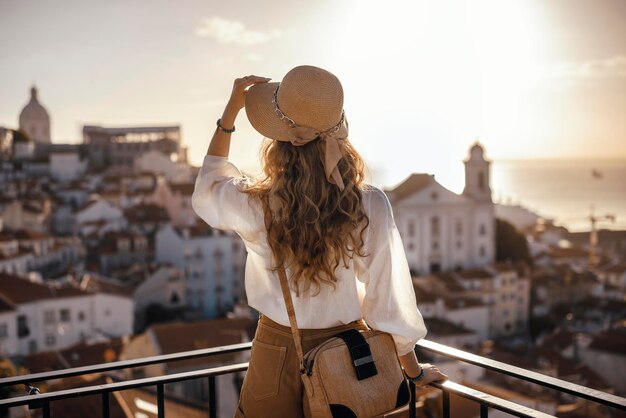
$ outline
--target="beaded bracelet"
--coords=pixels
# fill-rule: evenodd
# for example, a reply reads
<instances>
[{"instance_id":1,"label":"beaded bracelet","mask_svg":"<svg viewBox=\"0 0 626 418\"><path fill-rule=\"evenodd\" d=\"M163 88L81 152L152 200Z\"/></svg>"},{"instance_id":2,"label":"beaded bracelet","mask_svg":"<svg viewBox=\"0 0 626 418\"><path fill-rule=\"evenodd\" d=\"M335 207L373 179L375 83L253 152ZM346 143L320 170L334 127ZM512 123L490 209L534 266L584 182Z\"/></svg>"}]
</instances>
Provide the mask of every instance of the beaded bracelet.
<instances>
[{"instance_id":1,"label":"beaded bracelet","mask_svg":"<svg viewBox=\"0 0 626 418\"><path fill-rule=\"evenodd\" d=\"M419 381L423 378L425 371L424 373L424 368L421 368L420 372L417 376L413 377L409 377L406 373L406 371L404 371L405 377L410 381L414 383L415 383Z\"/></svg>"},{"instance_id":2,"label":"beaded bracelet","mask_svg":"<svg viewBox=\"0 0 626 418\"><path fill-rule=\"evenodd\" d=\"M227 129L222 126L221 123L221 118L219 118L216 123L218 127L218 128L227 133L231 133L235 132L235 127L234 125L232 129Z\"/></svg>"}]
</instances>

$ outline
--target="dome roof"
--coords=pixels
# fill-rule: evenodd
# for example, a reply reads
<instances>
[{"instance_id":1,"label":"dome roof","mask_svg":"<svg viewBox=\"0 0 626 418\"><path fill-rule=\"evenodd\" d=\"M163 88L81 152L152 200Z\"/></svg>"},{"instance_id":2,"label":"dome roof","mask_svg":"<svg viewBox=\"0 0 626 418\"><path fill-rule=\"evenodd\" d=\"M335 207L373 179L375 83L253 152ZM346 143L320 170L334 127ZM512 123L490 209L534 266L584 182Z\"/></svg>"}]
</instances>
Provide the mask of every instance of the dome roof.
<instances>
[{"instance_id":1,"label":"dome roof","mask_svg":"<svg viewBox=\"0 0 626 418\"><path fill-rule=\"evenodd\" d=\"M29 103L23 108L20 114L20 125L23 120L49 121L49 116L47 110L39 103L37 95L37 90L34 85L31 89L31 95Z\"/></svg>"}]
</instances>

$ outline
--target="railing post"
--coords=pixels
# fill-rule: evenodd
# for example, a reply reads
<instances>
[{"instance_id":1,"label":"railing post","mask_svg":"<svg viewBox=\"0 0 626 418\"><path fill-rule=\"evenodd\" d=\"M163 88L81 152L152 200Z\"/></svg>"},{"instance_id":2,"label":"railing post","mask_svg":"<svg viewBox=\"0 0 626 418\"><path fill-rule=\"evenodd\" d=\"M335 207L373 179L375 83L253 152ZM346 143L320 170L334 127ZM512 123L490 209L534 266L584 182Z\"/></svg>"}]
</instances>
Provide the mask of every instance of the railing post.
<instances>
[{"instance_id":1,"label":"railing post","mask_svg":"<svg viewBox=\"0 0 626 418\"><path fill-rule=\"evenodd\" d=\"M443 418L450 418L450 392L448 391L444 388L442 393L443 411Z\"/></svg>"},{"instance_id":2,"label":"railing post","mask_svg":"<svg viewBox=\"0 0 626 418\"><path fill-rule=\"evenodd\" d=\"M157 386L157 400L158 414L158 418L165 418L164 395L164 384L160 382Z\"/></svg>"},{"instance_id":3,"label":"railing post","mask_svg":"<svg viewBox=\"0 0 626 418\"><path fill-rule=\"evenodd\" d=\"M102 417L105 418L109 418L110 416L109 392L108 391L104 391L103 393L102 391Z\"/></svg>"},{"instance_id":4,"label":"railing post","mask_svg":"<svg viewBox=\"0 0 626 418\"><path fill-rule=\"evenodd\" d=\"M217 401L218 403L217 397L216 380L215 376L209 376L208 379L209 403L209 418L217 418Z\"/></svg>"},{"instance_id":5,"label":"railing post","mask_svg":"<svg viewBox=\"0 0 626 418\"><path fill-rule=\"evenodd\" d=\"M409 408L409 418L415 418L416 416L416 387L414 382L410 381L409 382L410 399Z\"/></svg>"},{"instance_id":6,"label":"railing post","mask_svg":"<svg viewBox=\"0 0 626 418\"><path fill-rule=\"evenodd\" d=\"M50 402L47 401L43 403L43 418L50 418Z\"/></svg>"},{"instance_id":7,"label":"railing post","mask_svg":"<svg viewBox=\"0 0 626 418\"><path fill-rule=\"evenodd\" d=\"M484 403L480 403L480 418L488 418L488 405Z\"/></svg>"}]
</instances>

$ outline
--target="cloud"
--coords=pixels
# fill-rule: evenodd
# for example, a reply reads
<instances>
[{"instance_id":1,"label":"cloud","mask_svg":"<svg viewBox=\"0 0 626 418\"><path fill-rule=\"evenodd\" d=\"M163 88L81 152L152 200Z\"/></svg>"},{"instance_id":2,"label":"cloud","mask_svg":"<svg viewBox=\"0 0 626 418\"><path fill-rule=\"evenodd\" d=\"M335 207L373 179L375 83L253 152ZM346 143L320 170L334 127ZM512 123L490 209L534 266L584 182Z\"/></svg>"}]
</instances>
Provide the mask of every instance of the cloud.
<instances>
[{"instance_id":1,"label":"cloud","mask_svg":"<svg viewBox=\"0 0 626 418\"><path fill-rule=\"evenodd\" d=\"M197 36L209 38L221 44L230 45L238 45L245 46L261 44L273 39L279 38L281 34L280 30L275 30L267 32L255 31L248 29L242 22L234 20L230 20L218 17L203 18L201 25L194 30Z\"/></svg>"},{"instance_id":2,"label":"cloud","mask_svg":"<svg viewBox=\"0 0 626 418\"><path fill-rule=\"evenodd\" d=\"M262 58L262 56L257 53L252 52L245 55L245 59L249 61L260 61Z\"/></svg>"},{"instance_id":3,"label":"cloud","mask_svg":"<svg viewBox=\"0 0 626 418\"><path fill-rule=\"evenodd\" d=\"M612 57L600 60L592 60L576 65L570 65L567 71L567 76L574 78L626 78L626 55L616 55Z\"/></svg>"}]
</instances>

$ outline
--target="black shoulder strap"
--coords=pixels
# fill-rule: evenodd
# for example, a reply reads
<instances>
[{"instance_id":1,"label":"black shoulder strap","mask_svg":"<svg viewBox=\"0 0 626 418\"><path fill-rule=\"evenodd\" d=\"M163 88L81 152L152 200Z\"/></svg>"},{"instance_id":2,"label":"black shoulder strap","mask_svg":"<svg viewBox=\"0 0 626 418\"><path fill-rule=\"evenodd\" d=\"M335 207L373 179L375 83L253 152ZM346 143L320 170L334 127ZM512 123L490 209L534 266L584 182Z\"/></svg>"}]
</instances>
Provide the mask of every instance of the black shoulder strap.
<instances>
[{"instance_id":1,"label":"black shoulder strap","mask_svg":"<svg viewBox=\"0 0 626 418\"><path fill-rule=\"evenodd\" d=\"M377 370L371 352L369 345L361 333L355 329L350 329L335 335L335 337L341 338L346 344L349 350L355 369L358 380L362 380L377 374Z\"/></svg>"}]
</instances>

